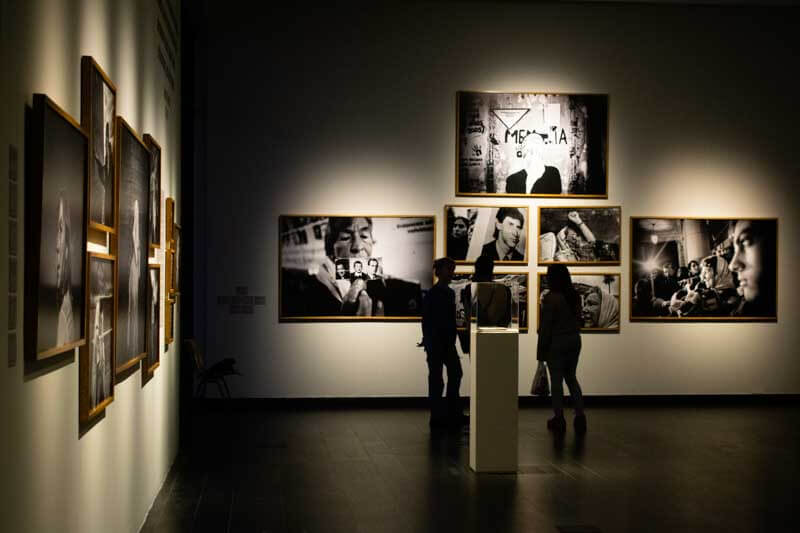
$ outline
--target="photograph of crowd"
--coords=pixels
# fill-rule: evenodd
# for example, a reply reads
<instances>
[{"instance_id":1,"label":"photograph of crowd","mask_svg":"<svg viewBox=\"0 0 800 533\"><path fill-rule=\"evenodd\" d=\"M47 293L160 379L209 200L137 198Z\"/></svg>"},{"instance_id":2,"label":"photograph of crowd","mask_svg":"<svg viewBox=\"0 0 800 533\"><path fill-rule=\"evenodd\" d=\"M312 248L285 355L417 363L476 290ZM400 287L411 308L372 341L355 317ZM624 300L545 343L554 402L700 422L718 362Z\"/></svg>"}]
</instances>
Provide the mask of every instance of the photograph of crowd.
<instances>
[{"instance_id":1,"label":"photograph of crowd","mask_svg":"<svg viewBox=\"0 0 800 533\"><path fill-rule=\"evenodd\" d=\"M34 95L32 147L33 159L32 178L26 185L26 257L25 266L26 299L34 304L25 306L26 324L36 324L26 332L26 354L33 359L40 359L68 351L85 342L85 252L86 248L85 207L86 173L89 140L78 124L45 95ZM9 281L16 285L16 280L9 276Z\"/></svg>"},{"instance_id":2,"label":"photograph of crowd","mask_svg":"<svg viewBox=\"0 0 800 533\"><path fill-rule=\"evenodd\" d=\"M617 273L576 274L571 272L572 283L578 294L581 310L582 332L619 332L620 326L620 282L621 275ZM547 279L545 272L539 272L538 277L538 301L541 305L542 297L548 292Z\"/></svg>"},{"instance_id":3,"label":"photograph of crowd","mask_svg":"<svg viewBox=\"0 0 800 533\"><path fill-rule=\"evenodd\" d=\"M403 216L281 216L279 220L280 272L280 320L414 320L420 317L422 292L433 285L432 262L434 258L435 217Z\"/></svg>"},{"instance_id":4,"label":"photograph of crowd","mask_svg":"<svg viewBox=\"0 0 800 533\"><path fill-rule=\"evenodd\" d=\"M114 124L116 113L116 88L98 64L90 57L84 56L81 63L82 73L82 97L81 123L90 136L90 163L89 220L93 226L108 230L114 228L115 168L115 131Z\"/></svg>"},{"instance_id":5,"label":"photograph of crowd","mask_svg":"<svg viewBox=\"0 0 800 533\"><path fill-rule=\"evenodd\" d=\"M493 281L504 284L510 288L514 286L512 293L518 308L519 328L519 333L528 333L529 310L528 305L528 293L529 277L528 273L494 272ZM456 273L449 287L454 290L456 298L456 321L459 329L466 328L466 318L468 314L468 301L472 292L470 288L472 281L472 273Z\"/></svg>"},{"instance_id":6,"label":"photograph of crowd","mask_svg":"<svg viewBox=\"0 0 800 533\"><path fill-rule=\"evenodd\" d=\"M125 121L118 119L119 151L119 189L117 285L118 303L116 348L116 373L125 370L147 355L146 340L148 266L149 176L150 154L144 143Z\"/></svg>"},{"instance_id":7,"label":"photograph of crowd","mask_svg":"<svg viewBox=\"0 0 800 533\"><path fill-rule=\"evenodd\" d=\"M525 206L493 207L487 206L445 205L446 224L445 255L460 264L474 263L477 258L483 255L491 256L495 260L495 264L527 264L528 260L527 248L529 211Z\"/></svg>"},{"instance_id":8,"label":"photograph of crowd","mask_svg":"<svg viewBox=\"0 0 800 533\"><path fill-rule=\"evenodd\" d=\"M538 220L539 230L538 264L561 263L576 265L587 264L620 265L621 207L615 207L540 207Z\"/></svg>"},{"instance_id":9,"label":"photograph of crowd","mask_svg":"<svg viewBox=\"0 0 800 533\"><path fill-rule=\"evenodd\" d=\"M493 196L528 196L607 197L608 95L574 95L564 94L459 92L457 96L457 162L456 195Z\"/></svg>"},{"instance_id":10,"label":"photograph of crowd","mask_svg":"<svg viewBox=\"0 0 800 533\"><path fill-rule=\"evenodd\" d=\"M631 217L632 246L632 287L631 320L777 320L777 219L720 219Z\"/></svg>"}]
</instances>

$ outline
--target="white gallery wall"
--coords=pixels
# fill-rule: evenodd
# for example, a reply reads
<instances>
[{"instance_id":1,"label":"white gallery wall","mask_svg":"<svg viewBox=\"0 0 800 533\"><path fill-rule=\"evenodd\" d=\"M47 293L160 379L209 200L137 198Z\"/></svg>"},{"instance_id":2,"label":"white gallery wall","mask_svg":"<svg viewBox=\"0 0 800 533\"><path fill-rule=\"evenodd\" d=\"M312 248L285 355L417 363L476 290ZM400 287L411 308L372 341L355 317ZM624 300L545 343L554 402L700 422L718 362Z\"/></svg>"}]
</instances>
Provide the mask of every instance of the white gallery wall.
<instances>
[{"instance_id":1,"label":"white gallery wall","mask_svg":"<svg viewBox=\"0 0 800 533\"><path fill-rule=\"evenodd\" d=\"M436 215L436 255L443 254L444 204L526 204L531 207L569 205L622 205L623 266L573 269L582 272L619 271L622 275L621 333L584 336L579 376L587 394L608 395L799 393L800 385L798 290L798 185L796 67L798 9L782 7L690 7L679 5L495 2L410 2L398 7L373 6L247 11L211 2L208 9L206 69L214 74L197 81L207 90L205 164L197 177L195 317L209 360L235 356L243 376L229 379L235 397L310 397L425 396L427 389L425 355L416 345L421 336L419 323L278 323L278 217L282 214L383 214ZM455 197L455 99L457 90L606 93L610 96L608 200ZM779 217L779 306L777 323L630 323L630 216ZM536 333L520 335L520 394L527 394L535 367ZM217 298L236 294L236 287L246 287L249 295L267 297L250 315L232 314ZM534 265L502 269L532 273L542 270ZM531 324L536 324L537 309L531 305ZM470 384L465 378L461 392L468 395Z\"/></svg>"},{"instance_id":2,"label":"white gallery wall","mask_svg":"<svg viewBox=\"0 0 800 533\"><path fill-rule=\"evenodd\" d=\"M180 86L175 87L170 106L165 105L166 79L157 58L157 35L158 0L108 2L103 0L0 0L2 75L0 79L2 122L0 133L0 164L3 192L0 203L2 261L0 265L0 322L3 336L0 351L0 473L0 531L138 532L176 456L178 445L178 385L180 346L175 342L161 356L161 364L150 381L144 384L139 370L115 386L114 400L96 423L86 429L79 425L78 405L79 377L78 351L64 363L37 373L26 372L22 351L22 296L17 300L17 315L16 366L10 366L7 340L9 279L8 250L8 187L9 145L19 149L19 255L17 291L21 295L25 272L23 255L25 108L31 105L33 93L45 93L79 122L81 101L81 55L91 55L117 86L117 111L139 134L150 133L162 146L162 195L175 197L180 211ZM163 248L150 262L163 262ZM179 14L180 2L162 0L173 5ZM160 334L163 342L163 309Z\"/></svg>"}]
</instances>

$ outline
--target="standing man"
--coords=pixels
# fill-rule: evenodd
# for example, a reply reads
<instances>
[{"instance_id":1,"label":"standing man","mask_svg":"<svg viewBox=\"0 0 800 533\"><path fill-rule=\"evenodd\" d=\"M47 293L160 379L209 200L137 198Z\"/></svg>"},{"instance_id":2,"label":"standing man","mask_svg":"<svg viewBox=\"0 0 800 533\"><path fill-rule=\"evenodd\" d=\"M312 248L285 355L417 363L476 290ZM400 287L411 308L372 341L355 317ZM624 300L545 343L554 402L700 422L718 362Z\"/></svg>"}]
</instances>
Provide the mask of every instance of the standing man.
<instances>
[{"instance_id":1,"label":"standing man","mask_svg":"<svg viewBox=\"0 0 800 533\"><path fill-rule=\"evenodd\" d=\"M481 256L491 256L495 261L524 261L524 255L516 248L520 242L525 220L518 208L504 207L497 210L494 236L494 240L487 243L482 247Z\"/></svg>"},{"instance_id":2,"label":"standing man","mask_svg":"<svg viewBox=\"0 0 800 533\"><path fill-rule=\"evenodd\" d=\"M459 394L460 385L463 374L455 343L457 335L455 293L449 286L455 272L455 262L449 258L441 258L434 262L433 269L438 281L427 293L423 299L422 314L423 345L426 352L429 371L428 379L430 411L430 427L435 428L468 424L468 417L463 414ZM442 404L442 392L444 391L443 366L447 367L447 382L446 403Z\"/></svg>"}]
</instances>

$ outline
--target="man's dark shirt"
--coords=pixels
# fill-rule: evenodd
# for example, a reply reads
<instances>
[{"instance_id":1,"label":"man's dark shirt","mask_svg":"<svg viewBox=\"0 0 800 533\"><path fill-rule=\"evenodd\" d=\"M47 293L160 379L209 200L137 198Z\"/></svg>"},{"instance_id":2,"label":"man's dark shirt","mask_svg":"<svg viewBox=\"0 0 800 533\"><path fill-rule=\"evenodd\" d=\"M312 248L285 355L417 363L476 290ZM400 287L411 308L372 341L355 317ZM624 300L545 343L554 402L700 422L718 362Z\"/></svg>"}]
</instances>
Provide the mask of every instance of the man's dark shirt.
<instances>
[{"instance_id":1,"label":"man's dark shirt","mask_svg":"<svg viewBox=\"0 0 800 533\"><path fill-rule=\"evenodd\" d=\"M486 255L492 257L496 261L504 260L519 261L524 261L524 256L515 248L510 250L509 253L510 259L500 258L497 250L496 239L485 244L482 248L481 254L482 256Z\"/></svg>"},{"instance_id":2,"label":"man's dark shirt","mask_svg":"<svg viewBox=\"0 0 800 533\"><path fill-rule=\"evenodd\" d=\"M533 194L561 194L562 188L560 173L556 167L549 166L545 166L544 174L534 182L530 192L525 190L526 185L527 171L523 169L508 176L506 183L506 193Z\"/></svg>"},{"instance_id":3,"label":"man's dark shirt","mask_svg":"<svg viewBox=\"0 0 800 533\"><path fill-rule=\"evenodd\" d=\"M654 281L655 297L664 300L669 300L675 292L679 290L679 284L676 276L667 277L662 274L659 274Z\"/></svg>"}]
</instances>

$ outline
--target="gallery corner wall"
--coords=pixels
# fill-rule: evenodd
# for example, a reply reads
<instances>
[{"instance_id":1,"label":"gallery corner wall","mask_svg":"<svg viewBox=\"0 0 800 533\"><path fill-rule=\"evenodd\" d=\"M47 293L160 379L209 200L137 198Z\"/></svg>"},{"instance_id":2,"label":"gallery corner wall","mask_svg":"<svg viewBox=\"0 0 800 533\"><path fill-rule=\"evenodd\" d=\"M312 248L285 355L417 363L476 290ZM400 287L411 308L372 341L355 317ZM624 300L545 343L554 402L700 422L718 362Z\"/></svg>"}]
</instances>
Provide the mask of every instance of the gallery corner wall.
<instances>
[{"instance_id":1,"label":"gallery corner wall","mask_svg":"<svg viewBox=\"0 0 800 533\"><path fill-rule=\"evenodd\" d=\"M150 381L144 381L139 370L116 383L113 402L96 422L88 426L79 424L79 351L40 371L30 372L23 357L24 257L25 114L34 93L44 93L79 122L81 117L81 56L92 56L117 86L117 115L122 117L140 134L150 133L162 146L162 211L165 197L175 197L180 218L181 137L180 124L180 49L168 43L180 41L180 0L127 0L116 2L97 0L0 0L0 56L3 74L0 83L0 165L3 183L0 204L2 261L0 265L0 321L3 337L0 352L0 463L0 531L131 532L139 531L178 451L178 395L180 342L162 348L160 365ZM7 342L10 309L6 299L16 288L9 286L9 201L9 154L16 150L18 157L16 177L18 188L17 263L16 342ZM164 246L149 261L163 263ZM164 315L162 306L160 339L164 339ZM168 33L177 31L177 41Z\"/></svg>"},{"instance_id":2,"label":"gallery corner wall","mask_svg":"<svg viewBox=\"0 0 800 533\"><path fill-rule=\"evenodd\" d=\"M474 204L500 205L503 199L455 196L456 91L538 92L609 95L608 199L513 198L509 203L529 206L598 205L622 207L622 264L621 319L620 334L584 334L579 375L588 395L800 393L800 369L796 266L800 248L793 233L800 221L795 194L798 178L795 126L800 118L794 88L798 10L792 7L706 6L578 2L416 2L318 8L312 11L263 6L244 16L225 5L208 2L205 68L216 75L197 79L207 94L204 167L196 189L196 256L196 321L209 362L233 356L243 376L229 379L234 397L319 397L426 396L426 356L416 345L422 335L418 323L331 322L289 323L279 321L278 219L282 215L345 214L436 215L436 255L443 255L443 205ZM739 217L779 218L779 320L771 323L630 323L630 216ZM535 366L536 333L520 336L520 394L527 394ZM227 304L235 296L265 300L246 315ZM531 263L502 269L537 274L534 249ZM607 271L604 267L580 267L586 273ZM529 313L534 324L538 314L533 301Z\"/></svg>"}]
</instances>

